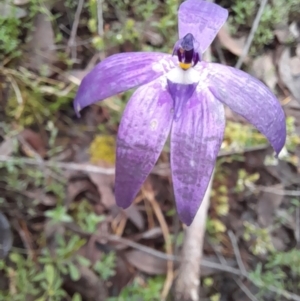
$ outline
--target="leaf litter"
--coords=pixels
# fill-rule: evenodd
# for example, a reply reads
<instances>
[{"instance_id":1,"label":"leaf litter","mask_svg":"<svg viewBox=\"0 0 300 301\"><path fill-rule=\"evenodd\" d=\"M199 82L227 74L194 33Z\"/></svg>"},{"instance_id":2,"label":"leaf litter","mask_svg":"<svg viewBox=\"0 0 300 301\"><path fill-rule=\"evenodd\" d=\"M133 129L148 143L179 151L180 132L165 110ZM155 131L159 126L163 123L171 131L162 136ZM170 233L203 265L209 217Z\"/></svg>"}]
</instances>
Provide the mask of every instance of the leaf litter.
<instances>
[{"instance_id":1,"label":"leaf litter","mask_svg":"<svg viewBox=\"0 0 300 301\"><path fill-rule=\"evenodd\" d=\"M124 102L129 98L127 93L110 100L110 105L100 104L84 111L80 120L76 118L71 106L76 88L87 71L103 57L113 53L136 50L138 38L144 48L154 47L157 51L167 39L166 33L155 25L161 19L157 18L147 20L144 29L136 33L127 21L131 12L127 10L122 18L112 7L105 5L104 31L108 36L121 38L121 42L103 41L96 31L92 31L93 25L87 8L83 8L75 40L76 61L72 61L72 55L64 59L64 52L67 48L77 7L59 7L57 3L50 13L61 12L54 23L45 13L37 13L34 19L34 27L21 42L25 54L14 66L8 58L0 68L0 75L8 76L9 93L2 93L1 104L3 108L18 90L28 103L34 96L34 91L39 90L44 109L56 104L55 111L41 110L39 118L35 109L29 110L33 121L29 124L22 124L22 119L6 115L3 109L0 131L1 179L0 217L2 257L19 248L36 258L40 256L42 248L48 247L54 256L61 251L59 236L67 243L72 242L72 235L83 240L82 245L74 243L71 272L63 277L64 286L69 297L78 292L84 299L105 301L108 295L116 296L134 281L168 273L168 262L173 261L175 274L178 267L182 245L180 237L183 229L174 213L174 206L169 169L169 154L167 150L161 155L152 174L132 206L124 212L116 206L114 195L114 174L104 174L90 170L91 166L109 170L114 169L114 141ZM300 148L297 142L288 149L289 158L270 162L271 153L267 145L260 149L255 149L261 141L253 129L247 129L248 137L242 135L245 130L242 120L231 114L225 141L218 162L205 240L203 262L194 262L208 267L202 269L203 292L206 298L213 298L218 293L229 300L252 300L245 293L245 286L253 296L257 293L257 287L246 279L237 285L235 273L239 273L235 247L229 239L229 229L235 233L241 257L249 273L256 270L261 263L268 272L268 256L273 257L274 251L287 252L299 245L299 196L290 196L288 192L299 192ZM295 37L296 29L287 26L289 34L293 36L293 45L287 45L286 33L276 26L274 33L278 41L267 45L268 49L256 54L248 54L244 62L243 68L262 80L271 89L276 92L285 107L288 116L294 118L294 134L300 136L299 110L292 99L299 101L300 45ZM242 52L246 39L233 36L225 25L218 35L220 50L215 44L211 48L217 60L232 66ZM104 281L90 264L79 264L75 257L80 255L92 263L105 261L105 256L113 251L116 257L115 274ZM15 18L25 18L28 1L15 1L14 5L19 5ZM290 285L283 289L300 296L299 288ZM271 300L277 293L284 301L285 295L274 292L265 294L267 300ZM294 284L298 278L289 272L289 266L285 274ZM127 38L123 29L132 31L132 36ZM49 120L53 121L54 127L46 128ZM241 151L236 152L236 141L240 144ZM205 286L209 281L207 277L211 277L213 285ZM266 280L266 274L261 272L259 277ZM169 243L174 249L173 255L168 248ZM42 245L39 238L44 236L46 240Z\"/></svg>"}]
</instances>

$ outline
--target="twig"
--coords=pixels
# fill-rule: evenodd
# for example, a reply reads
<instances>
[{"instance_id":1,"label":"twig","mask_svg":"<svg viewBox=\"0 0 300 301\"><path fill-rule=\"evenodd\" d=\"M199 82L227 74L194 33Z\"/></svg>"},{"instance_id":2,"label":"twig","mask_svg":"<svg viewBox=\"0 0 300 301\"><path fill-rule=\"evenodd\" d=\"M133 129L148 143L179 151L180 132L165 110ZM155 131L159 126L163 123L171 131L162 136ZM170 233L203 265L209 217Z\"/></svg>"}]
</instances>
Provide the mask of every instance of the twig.
<instances>
[{"instance_id":1,"label":"twig","mask_svg":"<svg viewBox=\"0 0 300 301\"><path fill-rule=\"evenodd\" d=\"M104 34L104 30L103 13L103 0L97 0L97 9L98 25L98 34L101 38Z\"/></svg>"},{"instance_id":2,"label":"twig","mask_svg":"<svg viewBox=\"0 0 300 301\"><path fill-rule=\"evenodd\" d=\"M36 159L26 158L21 158L2 155L0 155L0 162L8 162L16 164L25 164L29 165L38 166L41 168L59 168L61 169L77 171L90 172L109 175L113 175L115 173L115 169L113 168L104 168L89 164L69 163L65 162L47 161L46 160L38 161Z\"/></svg>"},{"instance_id":3,"label":"twig","mask_svg":"<svg viewBox=\"0 0 300 301\"><path fill-rule=\"evenodd\" d=\"M291 293L285 290L272 286L267 286L267 287L270 291L275 293L281 296L283 296L287 299L289 300L300 301L300 296L297 295L293 293Z\"/></svg>"},{"instance_id":4,"label":"twig","mask_svg":"<svg viewBox=\"0 0 300 301\"><path fill-rule=\"evenodd\" d=\"M264 9L268 1L269 0L261 0L260 6L256 16L252 25L252 27L250 33L248 37L245 45L243 49L242 53L237 62L235 66L235 68L236 68L240 69L244 60L248 53L251 46L252 42L254 38L255 33L259 25Z\"/></svg>"},{"instance_id":5,"label":"twig","mask_svg":"<svg viewBox=\"0 0 300 301\"><path fill-rule=\"evenodd\" d=\"M231 243L233 247L234 252L240 271L241 269L242 274L247 274L246 269L242 260L240 252L238 246L236 237L232 231L230 229L228 232L229 237L231 241Z\"/></svg>"},{"instance_id":6,"label":"twig","mask_svg":"<svg viewBox=\"0 0 300 301\"><path fill-rule=\"evenodd\" d=\"M76 44L75 42L78 28L80 19L81 12L83 8L84 0L79 0L78 4L74 18L74 22L73 23L71 32L70 37L68 42L68 46L71 48L72 52L72 59L76 59L76 49L73 47L77 45Z\"/></svg>"},{"instance_id":7,"label":"twig","mask_svg":"<svg viewBox=\"0 0 300 301\"><path fill-rule=\"evenodd\" d=\"M44 160L22 157L17 157L2 155L0 155L0 162L8 162L18 164L24 164L42 167L43 168L58 168L68 170L97 173L101 174L112 175L116 172L114 168L105 168L86 163L61 162L48 160ZM248 188L253 191L257 190L276 194L286 196L300 196L300 191L294 190L280 190L263 186L259 186L247 185ZM169 164L162 163L153 168L152 174L169 174L170 170Z\"/></svg>"},{"instance_id":8,"label":"twig","mask_svg":"<svg viewBox=\"0 0 300 301\"><path fill-rule=\"evenodd\" d=\"M237 284L240 288L251 301L258 301L258 300L252 293L248 288L249 287L245 286L243 282L239 279L234 279Z\"/></svg>"},{"instance_id":9,"label":"twig","mask_svg":"<svg viewBox=\"0 0 300 301\"><path fill-rule=\"evenodd\" d=\"M283 196L300 196L300 191L294 190L280 190L273 187L258 186L251 183L247 183L246 186L249 189L253 192L257 191L261 191L266 192Z\"/></svg>"}]
</instances>

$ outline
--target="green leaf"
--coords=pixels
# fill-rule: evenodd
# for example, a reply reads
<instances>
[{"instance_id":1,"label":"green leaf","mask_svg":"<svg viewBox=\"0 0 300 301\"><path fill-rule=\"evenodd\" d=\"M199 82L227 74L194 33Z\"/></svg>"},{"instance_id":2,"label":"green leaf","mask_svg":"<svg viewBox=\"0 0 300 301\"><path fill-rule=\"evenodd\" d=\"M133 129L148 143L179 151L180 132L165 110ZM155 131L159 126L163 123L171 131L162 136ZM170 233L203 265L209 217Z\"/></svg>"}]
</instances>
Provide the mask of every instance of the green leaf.
<instances>
[{"instance_id":1,"label":"green leaf","mask_svg":"<svg viewBox=\"0 0 300 301\"><path fill-rule=\"evenodd\" d=\"M34 282L39 282L45 278L45 277L44 273L39 273L33 277L32 280Z\"/></svg>"},{"instance_id":2,"label":"green leaf","mask_svg":"<svg viewBox=\"0 0 300 301\"><path fill-rule=\"evenodd\" d=\"M17 263L21 260L21 256L19 254L15 253L11 253L9 257L12 262Z\"/></svg>"},{"instance_id":3,"label":"green leaf","mask_svg":"<svg viewBox=\"0 0 300 301\"><path fill-rule=\"evenodd\" d=\"M44 268L46 281L51 285L52 285L55 280L56 275L54 266L51 264L46 264Z\"/></svg>"},{"instance_id":4,"label":"green leaf","mask_svg":"<svg viewBox=\"0 0 300 301\"><path fill-rule=\"evenodd\" d=\"M75 293L72 298L72 301L82 301L81 295L79 293Z\"/></svg>"},{"instance_id":5,"label":"green leaf","mask_svg":"<svg viewBox=\"0 0 300 301\"><path fill-rule=\"evenodd\" d=\"M80 273L77 267L71 262L68 264L69 272L70 276L73 281L78 281L80 278Z\"/></svg>"},{"instance_id":6,"label":"green leaf","mask_svg":"<svg viewBox=\"0 0 300 301\"><path fill-rule=\"evenodd\" d=\"M88 259L82 256L78 255L76 258L76 259L80 265L87 267L89 267L91 265L91 261Z\"/></svg>"}]
</instances>

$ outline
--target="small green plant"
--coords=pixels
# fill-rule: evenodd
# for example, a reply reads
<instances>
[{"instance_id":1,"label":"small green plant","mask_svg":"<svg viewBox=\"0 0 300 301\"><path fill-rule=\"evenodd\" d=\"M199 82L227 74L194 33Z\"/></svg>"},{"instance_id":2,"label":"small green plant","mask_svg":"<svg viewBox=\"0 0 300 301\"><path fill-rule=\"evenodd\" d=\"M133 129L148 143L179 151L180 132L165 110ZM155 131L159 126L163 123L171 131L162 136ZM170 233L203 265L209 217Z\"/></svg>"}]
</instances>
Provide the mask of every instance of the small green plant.
<instances>
[{"instance_id":1,"label":"small green plant","mask_svg":"<svg viewBox=\"0 0 300 301\"><path fill-rule=\"evenodd\" d=\"M68 295L63 288L63 276L68 275L73 281L77 281L81 278L79 266L85 266L91 268L98 273L101 278L105 280L114 275L115 259L115 253L110 253L102 257L101 261L97 261L93 266L88 259L78 254L78 250L87 242L77 235L72 234L67 237L59 235L55 237L57 244L54 255L46 247L38 257L37 262L30 257L22 255L17 252L11 252L9 256L9 262L0 259L0 269L8 280L9 284L6 289L0 291L0 301L12 300L15 301L23 301L30 297L38 301L60 301ZM81 300L81 297L77 294L71 301Z\"/></svg>"},{"instance_id":2,"label":"small green plant","mask_svg":"<svg viewBox=\"0 0 300 301\"><path fill-rule=\"evenodd\" d=\"M109 298L108 301L129 301L127 300L136 301L141 301L139 300L148 301L158 301L162 300L160 294L163 286L164 280L162 277L153 277L155 278L150 278L145 281L144 280L140 278L136 278L131 285L128 286L124 288L118 297L114 298Z\"/></svg>"},{"instance_id":3,"label":"small green plant","mask_svg":"<svg viewBox=\"0 0 300 301\"><path fill-rule=\"evenodd\" d=\"M249 277L253 282L260 290L258 296L262 296L266 293L270 294L269 293L270 287L274 287L282 291L287 290L294 291L300 288L299 281L296 280L300 275L300 251L296 249L293 249L287 252L272 252L268 257L268 261L264 266L260 263L256 266L255 270L249 273ZM278 300L282 300L284 294L279 296L278 295ZM263 298L260 300L264 300Z\"/></svg>"},{"instance_id":4,"label":"small green plant","mask_svg":"<svg viewBox=\"0 0 300 301\"><path fill-rule=\"evenodd\" d=\"M246 148L258 145L266 144L267 142L266 138L249 124L240 124L242 123L227 121L224 136L224 141L222 145L222 149L227 150L242 151Z\"/></svg>"},{"instance_id":5,"label":"small green plant","mask_svg":"<svg viewBox=\"0 0 300 301\"><path fill-rule=\"evenodd\" d=\"M48 300L55 301L60 301L62 297L66 296L66 292L62 288L63 280L58 271L52 264L47 264L43 266L38 265L31 259L23 256L17 253L11 253L9 257L12 265L7 265L4 261L0 261L0 268L9 280L10 284L7 290L0 291L0 301L10 300L19 301L25 300L30 296L39 301L44 301Z\"/></svg>"},{"instance_id":6,"label":"small green plant","mask_svg":"<svg viewBox=\"0 0 300 301\"><path fill-rule=\"evenodd\" d=\"M286 146L289 151L294 151L296 147L300 145L300 138L296 131L295 120L295 118L291 116L287 116L289 117L286 117L287 136Z\"/></svg>"},{"instance_id":7,"label":"small green plant","mask_svg":"<svg viewBox=\"0 0 300 301\"><path fill-rule=\"evenodd\" d=\"M248 222L244 222L244 226L245 228L244 232L243 237L245 241L251 241L252 243L250 247L251 252L255 255L264 255L268 253L268 252L272 252L274 251L274 247L271 240L270 234L270 230L267 228L261 228L252 224Z\"/></svg>"},{"instance_id":8,"label":"small green plant","mask_svg":"<svg viewBox=\"0 0 300 301\"><path fill-rule=\"evenodd\" d=\"M95 263L93 267L94 271L98 273L99 276L104 280L106 280L115 275L115 271L114 271L116 260L116 256L114 252L110 252L110 253L102 255L101 260L99 260Z\"/></svg>"},{"instance_id":9,"label":"small green plant","mask_svg":"<svg viewBox=\"0 0 300 301\"><path fill-rule=\"evenodd\" d=\"M0 10L1 11L0 18L0 61L7 57L11 59L21 56L22 52L20 45L21 45L21 35L29 29L32 29L33 25L34 16L39 12L47 14L50 17L52 17L49 11L46 9L41 0L29 0L26 10L14 5L13 0L8 0L0 2Z\"/></svg>"},{"instance_id":10,"label":"small green plant","mask_svg":"<svg viewBox=\"0 0 300 301\"><path fill-rule=\"evenodd\" d=\"M229 203L228 190L227 186L223 185L221 185L216 188L212 190L211 195L213 205L216 212L218 216L225 216L228 214L229 210Z\"/></svg>"},{"instance_id":11,"label":"small green plant","mask_svg":"<svg viewBox=\"0 0 300 301\"><path fill-rule=\"evenodd\" d=\"M300 250L294 249L291 250L287 252L274 252L270 257L266 266L267 269L280 268L289 268L293 275L294 276L300 276Z\"/></svg>"},{"instance_id":12,"label":"small green plant","mask_svg":"<svg viewBox=\"0 0 300 301\"><path fill-rule=\"evenodd\" d=\"M0 47L0 60L4 59L6 55L11 55L15 57L21 56L21 52L19 47L20 41L19 39L20 31L21 20L13 16L10 16L6 17L0 16L0 42L1 40Z\"/></svg>"},{"instance_id":13,"label":"small green plant","mask_svg":"<svg viewBox=\"0 0 300 301\"><path fill-rule=\"evenodd\" d=\"M67 212L67 208L64 206L59 205L54 208L54 209L45 211L45 216L49 218L50 218L51 222L54 223L69 222L73 221L73 219Z\"/></svg>"},{"instance_id":14,"label":"small green plant","mask_svg":"<svg viewBox=\"0 0 300 301\"><path fill-rule=\"evenodd\" d=\"M261 296L269 290L267 289L271 286L275 286L279 289L283 289L285 288L284 281L286 280L286 276L284 272L280 269L273 270L273 271L269 270L263 271L262 263L258 263L255 270L249 273L249 276L252 282L259 288L260 288L259 296Z\"/></svg>"},{"instance_id":15,"label":"small green plant","mask_svg":"<svg viewBox=\"0 0 300 301\"><path fill-rule=\"evenodd\" d=\"M264 46L270 44L274 38L274 33L273 31L274 27L282 22L288 23L290 15L298 16L295 20L299 19L300 9L298 0L279 0L277 1L273 1L269 4L267 4L262 15L259 25L255 33L253 44L250 51L251 55L256 55ZM233 35L242 30L249 31L252 25L260 4L260 0L250 0L248 1L234 0L231 6L232 15L229 19L230 28Z\"/></svg>"},{"instance_id":16,"label":"small green plant","mask_svg":"<svg viewBox=\"0 0 300 301\"><path fill-rule=\"evenodd\" d=\"M208 216L206 226L206 230L210 236L214 239L218 239L220 235L226 231L226 227L222 221L216 218L209 218Z\"/></svg>"},{"instance_id":17,"label":"small green plant","mask_svg":"<svg viewBox=\"0 0 300 301\"><path fill-rule=\"evenodd\" d=\"M252 187L254 183L258 180L260 176L258 173L250 174L245 170L243 169L239 169L238 172L238 177L235 189L233 190L237 193L243 192L248 187Z\"/></svg>"}]
</instances>

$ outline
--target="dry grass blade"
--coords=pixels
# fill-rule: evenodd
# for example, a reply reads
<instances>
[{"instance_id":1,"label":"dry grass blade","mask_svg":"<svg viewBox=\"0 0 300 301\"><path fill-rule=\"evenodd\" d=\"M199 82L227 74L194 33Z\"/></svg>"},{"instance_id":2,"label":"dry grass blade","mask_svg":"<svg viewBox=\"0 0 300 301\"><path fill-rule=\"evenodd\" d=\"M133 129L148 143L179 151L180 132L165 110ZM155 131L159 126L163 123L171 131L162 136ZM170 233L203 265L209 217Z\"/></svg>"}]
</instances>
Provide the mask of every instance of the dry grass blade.
<instances>
[{"instance_id":1,"label":"dry grass blade","mask_svg":"<svg viewBox=\"0 0 300 301\"><path fill-rule=\"evenodd\" d=\"M166 249L166 253L170 256L174 255L173 254L171 239L167 223L166 222L160 207L156 200L152 189L143 189L142 191L144 195L151 205L159 222L161 228L165 242ZM167 297L171 288L173 281L174 275L173 271L174 265L172 260L168 260L167 265L167 274L166 278L161 296L162 300L166 300Z\"/></svg>"},{"instance_id":2,"label":"dry grass blade","mask_svg":"<svg viewBox=\"0 0 300 301\"><path fill-rule=\"evenodd\" d=\"M259 25L263 12L268 1L269 0L262 0L258 11L253 23L251 30L249 35L242 53L238 60L238 61L235 66L235 68L241 68L242 64L250 49L252 42L254 38L255 33Z\"/></svg>"}]
</instances>

